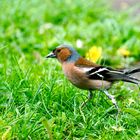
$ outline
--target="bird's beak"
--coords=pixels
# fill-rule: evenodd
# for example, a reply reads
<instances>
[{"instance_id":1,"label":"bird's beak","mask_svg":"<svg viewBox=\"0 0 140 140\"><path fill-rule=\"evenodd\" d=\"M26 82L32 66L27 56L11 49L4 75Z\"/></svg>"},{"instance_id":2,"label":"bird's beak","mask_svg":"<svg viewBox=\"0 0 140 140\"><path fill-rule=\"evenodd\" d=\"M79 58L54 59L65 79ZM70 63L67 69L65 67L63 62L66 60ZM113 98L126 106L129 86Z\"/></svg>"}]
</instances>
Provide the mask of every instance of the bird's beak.
<instances>
[{"instance_id":1,"label":"bird's beak","mask_svg":"<svg viewBox=\"0 0 140 140\"><path fill-rule=\"evenodd\" d=\"M50 53L45 57L48 58L56 58L56 55L52 52Z\"/></svg>"}]
</instances>

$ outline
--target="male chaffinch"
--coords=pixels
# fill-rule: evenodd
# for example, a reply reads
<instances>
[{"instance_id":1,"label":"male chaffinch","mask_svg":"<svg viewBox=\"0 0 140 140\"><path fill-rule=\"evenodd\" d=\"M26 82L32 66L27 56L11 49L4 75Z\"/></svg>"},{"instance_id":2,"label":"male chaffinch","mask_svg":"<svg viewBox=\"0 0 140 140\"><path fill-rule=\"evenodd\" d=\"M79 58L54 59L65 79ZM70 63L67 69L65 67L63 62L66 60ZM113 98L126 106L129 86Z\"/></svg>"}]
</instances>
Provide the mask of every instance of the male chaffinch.
<instances>
[{"instance_id":1,"label":"male chaffinch","mask_svg":"<svg viewBox=\"0 0 140 140\"><path fill-rule=\"evenodd\" d=\"M107 67L96 64L80 56L76 50L72 47L68 45L64 45L64 44L55 48L51 53L46 56L46 58L57 58L60 63L62 64L62 68L65 75L70 82L77 87L81 89L88 90L89 92L88 99L81 105L84 106L87 102L88 100L92 99L92 90L99 90L106 94L109 99L111 99L112 102L118 110L118 106L114 97L114 96L109 94L107 90L109 89L114 82L119 81L123 81L133 83L138 85L139 83L140 85L140 80L137 79L131 76L131 75L135 73L140 72L140 68L135 69L131 70L116 70L112 68Z\"/></svg>"}]
</instances>

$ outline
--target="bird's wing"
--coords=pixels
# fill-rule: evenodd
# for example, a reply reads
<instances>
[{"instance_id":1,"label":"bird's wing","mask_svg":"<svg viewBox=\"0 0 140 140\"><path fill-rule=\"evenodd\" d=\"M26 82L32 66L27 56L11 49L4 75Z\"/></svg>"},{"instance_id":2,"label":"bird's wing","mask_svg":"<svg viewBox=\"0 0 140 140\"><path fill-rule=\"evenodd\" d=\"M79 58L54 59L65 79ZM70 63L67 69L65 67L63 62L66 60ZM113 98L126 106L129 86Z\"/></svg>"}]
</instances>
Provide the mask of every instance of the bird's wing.
<instances>
[{"instance_id":1,"label":"bird's wing","mask_svg":"<svg viewBox=\"0 0 140 140\"><path fill-rule=\"evenodd\" d=\"M122 81L120 80L133 83L138 84L139 82L139 80L135 78L131 77L130 76L125 74L124 72L120 71L107 67L101 66L97 66L99 67L81 67L80 69L85 72L86 75L89 79L94 80L103 80L112 82L117 81Z\"/></svg>"},{"instance_id":2,"label":"bird's wing","mask_svg":"<svg viewBox=\"0 0 140 140\"><path fill-rule=\"evenodd\" d=\"M112 69L113 68L98 65L87 60L81 57L75 64L75 66L83 72L84 72L87 77L92 80L103 80L112 82L117 81L122 81L120 80L133 83L138 84L139 84L140 81L137 79L130 76L124 71ZM131 73L133 72L128 72Z\"/></svg>"},{"instance_id":3,"label":"bird's wing","mask_svg":"<svg viewBox=\"0 0 140 140\"><path fill-rule=\"evenodd\" d=\"M93 79L100 80L113 81L117 81L115 80L119 79L119 77L123 75L123 73L119 71L115 70L111 68L100 66L98 67L93 67L93 68L88 70L87 72L86 70L86 76L87 74L88 78Z\"/></svg>"}]
</instances>

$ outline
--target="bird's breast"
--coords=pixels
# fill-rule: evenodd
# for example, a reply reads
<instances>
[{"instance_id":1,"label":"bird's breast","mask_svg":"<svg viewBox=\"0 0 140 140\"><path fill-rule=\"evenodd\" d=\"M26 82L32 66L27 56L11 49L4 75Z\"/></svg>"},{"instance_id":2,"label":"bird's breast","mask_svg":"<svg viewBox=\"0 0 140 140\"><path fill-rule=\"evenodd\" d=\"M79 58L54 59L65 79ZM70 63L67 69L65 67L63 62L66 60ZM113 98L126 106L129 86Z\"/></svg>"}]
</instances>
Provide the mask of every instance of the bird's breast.
<instances>
[{"instance_id":1,"label":"bird's breast","mask_svg":"<svg viewBox=\"0 0 140 140\"><path fill-rule=\"evenodd\" d=\"M83 74L80 70L76 69L76 68L73 63L69 64L71 63L67 64L64 64L63 66L63 70L65 75L70 82L76 86L80 88L83 88L84 87L83 83L84 83L85 80L86 82L86 77L84 76L84 72Z\"/></svg>"}]
</instances>

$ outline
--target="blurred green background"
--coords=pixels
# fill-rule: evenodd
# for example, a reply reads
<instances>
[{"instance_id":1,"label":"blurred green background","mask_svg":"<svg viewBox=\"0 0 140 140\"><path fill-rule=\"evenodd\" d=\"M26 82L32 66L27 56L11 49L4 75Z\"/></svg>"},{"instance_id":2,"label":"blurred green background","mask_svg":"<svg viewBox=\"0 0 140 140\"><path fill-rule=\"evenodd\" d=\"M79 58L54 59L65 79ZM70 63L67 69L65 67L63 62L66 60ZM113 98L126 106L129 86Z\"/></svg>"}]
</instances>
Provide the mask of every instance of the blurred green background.
<instances>
[{"instance_id":1,"label":"blurred green background","mask_svg":"<svg viewBox=\"0 0 140 140\"><path fill-rule=\"evenodd\" d=\"M50 51L48 50L55 47L59 44L66 43L71 44L75 47L77 47L76 42L78 40L82 41L83 47L80 51L84 57L87 50L94 45L103 47L104 53L104 59L112 60L113 59L109 59L113 57L114 61L119 61L117 64L121 61L120 56L117 60L117 54L116 51L121 47L125 46L131 53L131 62L135 61L140 60L140 45L140 30L139 11L136 12L138 5L130 6L125 2L120 3L120 9L116 3L110 0L109 2L101 0L100 1L94 0L85 2L84 0L80 1L76 1L72 2L71 0L63 1L56 0L52 1L39 0L23 1L19 0L13 1L5 0L1 0L0 3L1 7L0 12L1 13L0 20L0 32L1 48L4 48L4 52L8 51L10 54L15 53L19 58L23 56L27 56L27 61L32 58L33 59L33 54L37 52L43 56L44 56ZM112 64L115 62L109 62Z\"/></svg>"},{"instance_id":2,"label":"blurred green background","mask_svg":"<svg viewBox=\"0 0 140 140\"><path fill-rule=\"evenodd\" d=\"M140 138L140 125L139 98L137 98L138 89L131 90L130 86L126 86L122 83L120 83L112 90L118 98L119 104L122 109L125 113L122 113L119 120L119 127L112 127L115 123L115 119L105 111L112 105L110 104L106 104L106 101L101 97L94 99L94 105L89 104L88 108L83 109L82 113L78 110L83 98L79 95L83 95L83 91L77 89L70 85L64 77L59 64L56 60L50 60L46 61L44 57L54 48L58 45L65 43L70 44L77 49L79 53L83 56L94 46L103 48L100 60L97 62L105 65L109 65L120 68L121 67L128 67L132 65L136 65L140 60L140 1L124 0L112 0L108 1L104 0L65 0L0 0L0 136L3 140L10 139L85 139L112 139L113 137L117 139L127 139L131 138L138 139ZM118 51L123 48L130 53L126 56Z\"/></svg>"}]
</instances>

